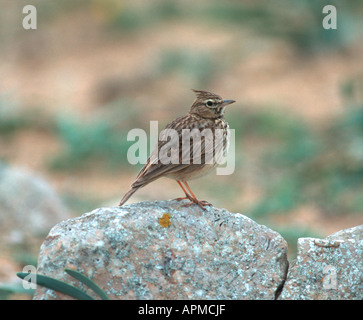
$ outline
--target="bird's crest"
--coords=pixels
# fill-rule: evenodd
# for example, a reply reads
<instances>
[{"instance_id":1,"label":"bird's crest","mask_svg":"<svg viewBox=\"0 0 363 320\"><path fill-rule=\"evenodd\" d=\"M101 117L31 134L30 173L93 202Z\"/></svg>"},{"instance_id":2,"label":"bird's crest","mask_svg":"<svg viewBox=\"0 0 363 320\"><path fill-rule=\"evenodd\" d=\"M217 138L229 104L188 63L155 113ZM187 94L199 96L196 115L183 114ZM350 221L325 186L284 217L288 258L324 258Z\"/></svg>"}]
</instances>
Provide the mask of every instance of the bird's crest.
<instances>
[{"instance_id":1,"label":"bird's crest","mask_svg":"<svg viewBox=\"0 0 363 320\"><path fill-rule=\"evenodd\" d=\"M202 90L198 90L192 89L192 91L196 93L197 99L223 99L220 96L214 93L207 91Z\"/></svg>"}]
</instances>

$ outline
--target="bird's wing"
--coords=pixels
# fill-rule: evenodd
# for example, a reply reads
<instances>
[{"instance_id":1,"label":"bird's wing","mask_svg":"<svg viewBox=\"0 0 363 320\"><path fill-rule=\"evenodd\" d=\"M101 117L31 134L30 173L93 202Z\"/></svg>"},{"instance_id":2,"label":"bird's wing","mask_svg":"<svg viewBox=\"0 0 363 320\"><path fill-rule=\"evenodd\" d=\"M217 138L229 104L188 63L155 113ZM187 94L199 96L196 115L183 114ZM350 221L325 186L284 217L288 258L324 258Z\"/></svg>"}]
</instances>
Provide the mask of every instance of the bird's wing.
<instances>
[{"instance_id":1,"label":"bird's wing","mask_svg":"<svg viewBox=\"0 0 363 320\"><path fill-rule=\"evenodd\" d=\"M200 126L200 122L192 114L188 114L175 120L169 124L161 132L159 136L158 146L154 149L143 168L140 171L133 185L135 187L145 185L161 177L171 173L175 173L186 168L189 164L200 165L207 163L213 163L214 149L213 145L214 141L213 137L214 131L203 130L204 128ZM223 139L216 139L216 147L223 143ZM190 129L184 131L182 129ZM182 143L180 145L180 138Z\"/></svg>"}]
</instances>

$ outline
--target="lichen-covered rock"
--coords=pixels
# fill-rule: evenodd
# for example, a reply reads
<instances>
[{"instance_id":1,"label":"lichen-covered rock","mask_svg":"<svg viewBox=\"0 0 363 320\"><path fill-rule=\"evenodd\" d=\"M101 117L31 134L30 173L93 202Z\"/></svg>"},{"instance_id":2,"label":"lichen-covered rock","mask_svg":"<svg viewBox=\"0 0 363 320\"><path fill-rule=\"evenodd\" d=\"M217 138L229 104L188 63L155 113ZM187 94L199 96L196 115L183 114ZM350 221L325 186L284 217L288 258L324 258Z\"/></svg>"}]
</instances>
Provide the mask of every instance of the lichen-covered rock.
<instances>
[{"instance_id":1,"label":"lichen-covered rock","mask_svg":"<svg viewBox=\"0 0 363 320\"><path fill-rule=\"evenodd\" d=\"M302 238L298 239L298 253L297 258L291 265L280 299L354 299L363 300L363 225L352 228L340 231L324 239Z\"/></svg>"},{"instance_id":2,"label":"lichen-covered rock","mask_svg":"<svg viewBox=\"0 0 363 320\"><path fill-rule=\"evenodd\" d=\"M345 240L349 239L359 241L363 241L363 225L361 225L347 229L341 230L333 234L326 237L326 239L335 240Z\"/></svg>"},{"instance_id":3,"label":"lichen-covered rock","mask_svg":"<svg viewBox=\"0 0 363 320\"><path fill-rule=\"evenodd\" d=\"M92 279L113 299L274 299L285 278L288 264L286 256L287 245L284 239L277 233L239 213L231 213L225 210L209 207L204 211L194 205L187 208L180 205L184 202L170 201L144 202L122 207L97 209L80 217L61 222L52 229L42 246L38 262L38 273L53 277L80 286L77 281L65 274L64 268L76 269ZM61 299L69 297L38 286L33 299Z\"/></svg>"}]
</instances>

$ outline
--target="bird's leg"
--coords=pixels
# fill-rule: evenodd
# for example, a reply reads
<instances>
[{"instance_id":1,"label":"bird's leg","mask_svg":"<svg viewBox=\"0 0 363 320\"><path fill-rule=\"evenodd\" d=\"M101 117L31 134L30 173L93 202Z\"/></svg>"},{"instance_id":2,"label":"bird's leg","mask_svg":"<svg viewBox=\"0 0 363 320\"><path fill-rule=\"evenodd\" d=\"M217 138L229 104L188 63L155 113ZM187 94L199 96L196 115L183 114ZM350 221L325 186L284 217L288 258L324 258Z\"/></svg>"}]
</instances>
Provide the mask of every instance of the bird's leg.
<instances>
[{"instance_id":1,"label":"bird's leg","mask_svg":"<svg viewBox=\"0 0 363 320\"><path fill-rule=\"evenodd\" d=\"M179 180L176 180L177 182L184 192L186 196L184 197L180 197L172 200L180 201L182 200L189 199L191 201L193 201L193 199L187 192Z\"/></svg>"},{"instance_id":2,"label":"bird's leg","mask_svg":"<svg viewBox=\"0 0 363 320\"><path fill-rule=\"evenodd\" d=\"M183 181L188 190L192 196L192 199L189 199L191 202L183 206L189 206L194 203L198 205L198 206L204 210L206 210L205 207L206 206L211 206L213 205L206 201L205 200L199 201L194 194L186 181Z\"/></svg>"}]
</instances>

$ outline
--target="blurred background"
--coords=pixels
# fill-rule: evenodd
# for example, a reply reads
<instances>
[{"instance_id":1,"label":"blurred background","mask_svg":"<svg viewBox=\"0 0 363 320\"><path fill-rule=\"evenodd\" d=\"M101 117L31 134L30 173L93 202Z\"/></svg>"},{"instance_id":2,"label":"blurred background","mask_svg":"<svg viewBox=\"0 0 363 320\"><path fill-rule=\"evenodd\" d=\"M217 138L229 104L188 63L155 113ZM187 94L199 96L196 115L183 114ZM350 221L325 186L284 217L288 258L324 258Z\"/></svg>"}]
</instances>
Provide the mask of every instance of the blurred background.
<instances>
[{"instance_id":1,"label":"blurred background","mask_svg":"<svg viewBox=\"0 0 363 320\"><path fill-rule=\"evenodd\" d=\"M289 259L296 257L296 242L298 237L324 237L339 230L363 224L363 2L359 0L342 1L280 0L237 1L99 0L30 0L37 10L37 30L24 30L22 8L30 1L2 0L0 15L0 232L0 298L13 298L21 289L14 274L28 264L35 265L41 242L54 224L69 217L75 217L101 206L116 206L142 166L132 166L127 161L127 149L133 143L126 140L127 132L134 127L149 131L150 120L159 120L159 130L173 119L186 113L195 98L191 88L208 90L237 101L225 114L231 128L236 130L236 170L231 176L209 175L190 184L198 197L233 212L240 212L277 231L289 242ZM173 180L160 179L137 192L129 202L170 199L182 196L182 191ZM324 30L322 8L327 4L336 5L338 30Z\"/></svg>"}]
</instances>

